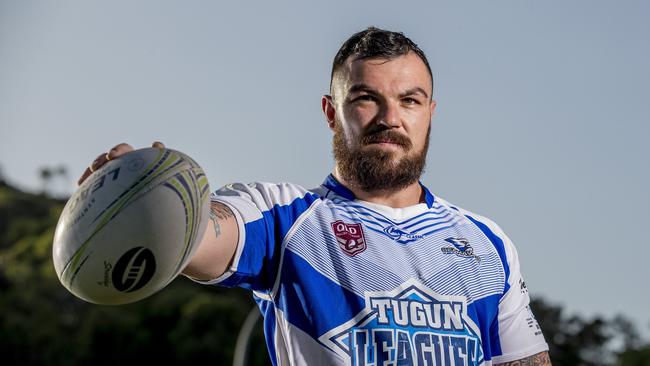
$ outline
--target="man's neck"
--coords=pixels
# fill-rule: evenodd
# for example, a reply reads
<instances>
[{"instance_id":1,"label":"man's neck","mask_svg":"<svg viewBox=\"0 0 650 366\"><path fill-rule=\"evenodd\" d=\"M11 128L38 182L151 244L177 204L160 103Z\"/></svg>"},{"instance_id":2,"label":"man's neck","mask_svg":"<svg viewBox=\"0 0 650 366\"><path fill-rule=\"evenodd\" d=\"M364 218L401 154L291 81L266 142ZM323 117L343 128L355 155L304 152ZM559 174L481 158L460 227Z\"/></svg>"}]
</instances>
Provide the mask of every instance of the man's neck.
<instances>
[{"instance_id":1,"label":"man's neck","mask_svg":"<svg viewBox=\"0 0 650 366\"><path fill-rule=\"evenodd\" d=\"M415 182L408 186L397 190L391 189L372 191L365 191L353 183L344 179L335 168L333 173L334 177L354 194L357 199L394 208L402 208L412 206L421 203L425 201L424 192L419 182Z\"/></svg>"}]
</instances>

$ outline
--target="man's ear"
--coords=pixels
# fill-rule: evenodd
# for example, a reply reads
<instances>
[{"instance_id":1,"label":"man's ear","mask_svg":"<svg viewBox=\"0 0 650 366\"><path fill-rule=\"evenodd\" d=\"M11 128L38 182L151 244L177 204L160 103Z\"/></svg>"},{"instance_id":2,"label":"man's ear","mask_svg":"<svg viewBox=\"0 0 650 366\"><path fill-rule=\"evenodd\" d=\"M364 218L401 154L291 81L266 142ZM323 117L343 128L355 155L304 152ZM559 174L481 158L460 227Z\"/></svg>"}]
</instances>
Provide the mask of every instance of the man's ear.
<instances>
[{"instance_id":1,"label":"man's ear","mask_svg":"<svg viewBox=\"0 0 650 366\"><path fill-rule=\"evenodd\" d=\"M435 111L436 105L437 107L436 101L432 99L430 103L430 112L431 116L433 116Z\"/></svg>"},{"instance_id":2,"label":"man's ear","mask_svg":"<svg viewBox=\"0 0 650 366\"><path fill-rule=\"evenodd\" d=\"M324 95L322 98L322 109L327 121L328 125L330 129L334 129L335 125L335 118L336 112L333 101L332 96L328 95Z\"/></svg>"}]
</instances>

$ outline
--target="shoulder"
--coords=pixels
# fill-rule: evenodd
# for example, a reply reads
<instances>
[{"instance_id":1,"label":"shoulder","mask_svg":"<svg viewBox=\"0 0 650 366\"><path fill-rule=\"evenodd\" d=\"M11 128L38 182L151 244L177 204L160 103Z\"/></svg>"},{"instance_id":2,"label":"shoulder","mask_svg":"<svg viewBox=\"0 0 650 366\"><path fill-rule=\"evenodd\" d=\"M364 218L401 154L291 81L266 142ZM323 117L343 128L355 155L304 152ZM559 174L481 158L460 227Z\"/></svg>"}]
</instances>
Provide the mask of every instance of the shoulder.
<instances>
[{"instance_id":1,"label":"shoulder","mask_svg":"<svg viewBox=\"0 0 650 366\"><path fill-rule=\"evenodd\" d=\"M268 210L276 206L287 206L300 202L310 204L314 201L319 199L320 196L317 190L309 190L297 184L285 182L280 183L258 182L252 182L250 183L232 183L225 185L214 192L211 197L213 201L225 201L231 204L235 202L247 203L263 211Z\"/></svg>"},{"instance_id":2,"label":"shoulder","mask_svg":"<svg viewBox=\"0 0 650 366\"><path fill-rule=\"evenodd\" d=\"M508 263L516 260L517 256L516 250L511 240L497 223L491 219L460 207L450 203L436 196L435 201L436 202L445 207L456 212L460 215L467 219L466 223L473 225L483 233L489 240L502 258L503 261Z\"/></svg>"},{"instance_id":3,"label":"shoulder","mask_svg":"<svg viewBox=\"0 0 650 366\"><path fill-rule=\"evenodd\" d=\"M491 219L471 211L467 210L456 205L452 204L436 196L435 201L444 206L459 213L461 215L467 218L476 225L483 227L490 230L495 234L505 236L505 234L499 225Z\"/></svg>"},{"instance_id":4,"label":"shoulder","mask_svg":"<svg viewBox=\"0 0 650 366\"><path fill-rule=\"evenodd\" d=\"M483 224L493 228L496 230L501 231L500 227L492 220L486 217L471 211L449 202L438 196L435 196L434 203L456 212L460 215L477 222L483 223Z\"/></svg>"}]
</instances>

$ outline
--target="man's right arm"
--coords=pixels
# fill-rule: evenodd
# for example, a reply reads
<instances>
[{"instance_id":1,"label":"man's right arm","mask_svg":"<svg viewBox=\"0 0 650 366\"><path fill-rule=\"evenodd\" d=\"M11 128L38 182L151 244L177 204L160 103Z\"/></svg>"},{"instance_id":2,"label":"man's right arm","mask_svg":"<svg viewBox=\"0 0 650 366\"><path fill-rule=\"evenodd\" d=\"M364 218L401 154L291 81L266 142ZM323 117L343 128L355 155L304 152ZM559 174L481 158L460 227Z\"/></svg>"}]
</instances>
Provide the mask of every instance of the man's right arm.
<instances>
[{"instance_id":1,"label":"man's right arm","mask_svg":"<svg viewBox=\"0 0 650 366\"><path fill-rule=\"evenodd\" d=\"M224 204L216 201L212 201L210 209L210 219L205 233L194 255L189 263L181 273L196 280L208 281L219 277L226 272L231 263L237 248L239 236L239 229L234 215L230 208Z\"/></svg>"}]
</instances>

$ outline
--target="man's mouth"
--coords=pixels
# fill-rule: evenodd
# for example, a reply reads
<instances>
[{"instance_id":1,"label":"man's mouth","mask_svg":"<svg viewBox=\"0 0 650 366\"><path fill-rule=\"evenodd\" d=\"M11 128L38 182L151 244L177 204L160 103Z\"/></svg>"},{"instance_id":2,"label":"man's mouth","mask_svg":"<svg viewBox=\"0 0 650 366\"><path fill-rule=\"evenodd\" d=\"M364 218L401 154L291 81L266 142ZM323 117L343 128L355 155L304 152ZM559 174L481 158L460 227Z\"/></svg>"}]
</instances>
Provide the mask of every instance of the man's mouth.
<instances>
[{"instance_id":1,"label":"man's mouth","mask_svg":"<svg viewBox=\"0 0 650 366\"><path fill-rule=\"evenodd\" d=\"M403 147L403 145L402 144L392 140L387 140L383 139L385 140L378 140L369 142L367 145L389 145Z\"/></svg>"},{"instance_id":2,"label":"man's mouth","mask_svg":"<svg viewBox=\"0 0 650 366\"><path fill-rule=\"evenodd\" d=\"M409 148L410 142L407 138L401 135L397 136L393 133L389 134L385 133L379 133L367 136L363 140L363 145L377 145L394 146L398 146L404 148Z\"/></svg>"}]
</instances>

